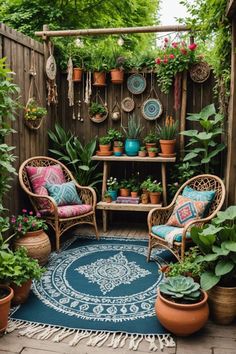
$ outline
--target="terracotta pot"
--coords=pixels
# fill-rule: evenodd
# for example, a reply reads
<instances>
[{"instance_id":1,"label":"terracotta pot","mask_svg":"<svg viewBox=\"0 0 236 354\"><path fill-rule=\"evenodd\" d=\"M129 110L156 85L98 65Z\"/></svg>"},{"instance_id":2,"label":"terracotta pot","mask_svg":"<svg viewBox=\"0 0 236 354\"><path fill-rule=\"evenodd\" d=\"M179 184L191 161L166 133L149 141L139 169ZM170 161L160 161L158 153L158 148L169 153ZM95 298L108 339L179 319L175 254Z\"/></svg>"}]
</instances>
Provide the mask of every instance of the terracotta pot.
<instances>
[{"instance_id":1,"label":"terracotta pot","mask_svg":"<svg viewBox=\"0 0 236 354\"><path fill-rule=\"evenodd\" d=\"M138 196L138 192L131 191L131 197L133 198L137 198Z\"/></svg>"},{"instance_id":2,"label":"terracotta pot","mask_svg":"<svg viewBox=\"0 0 236 354\"><path fill-rule=\"evenodd\" d=\"M158 296L155 304L155 308L156 314L161 324L167 329L174 334L180 336L187 336L191 334L196 332L202 328L207 321L209 314L209 310L207 302L208 296L206 292L202 290L203 298L200 302L193 304L181 304L172 302L163 297L158 288Z\"/></svg>"},{"instance_id":3,"label":"terracotta pot","mask_svg":"<svg viewBox=\"0 0 236 354\"><path fill-rule=\"evenodd\" d=\"M93 85L96 86L105 86L106 84L106 73L104 72L99 72L95 71L93 74L93 81L94 79Z\"/></svg>"},{"instance_id":4,"label":"terracotta pot","mask_svg":"<svg viewBox=\"0 0 236 354\"><path fill-rule=\"evenodd\" d=\"M157 144L155 143L145 143L146 148L147 152L149 148L154 148L152 147L156 148L157 146Z\"/></svg>"},{"instance_id":5,"label":"terracotta pot","mask_svg":"<svg viewBox=\"0 0 236 354\"><path fill-rule=\"evenodd\" d=\"M121 156L123 152L123 147L114 146L113 149L114 155L117 156Z\"/></svg>"},{"instance_id":6,"label":"terracotta pot","mask_svg":"<svg viewBox=\"0 0 236 354\"><path fill-rule=\"evenodd\" d=\"M208 300L210 311L210 315L214 322L218 324L225 325L229 324L233 322L236 316L236 287L225 287L215 286L208 291L209 300Z\"/></svg>"},{"instance_id":7,"label":"terracotta pot","mask_svg":"<svg viewBox=\"0 0 236 354\"><path fill-rule=\"evenodd\" d=\"M151 204L159 204L160 202L161 197L161 193L159 192L149 192L149 195Z\"/></svg>"},{"instance_id":8,"label":"terracotta pot","mask_svg":"<svg viewBox=\"0 0 236 354\"><path fill-rule=\"evenodd\" d=\"M117 84L122 84L124 80L124 70L119 69L117 68L118 69L113 69L110 71L111 77L111 79L112 83Z\"/></svg>"},{"instance_id":9,"label":"terracotta pot","mask_svg":"<svg viewBox=\"0 0 236 354\"><path fill-rule=\"evenodd\" d=\"M139 151L138 154L139 157L146 157L146 151Z\"/></svg>"},{"instance_id":10,"label":"terracotta pot","mask_svg":"<svg viewBox=\"0 0 236 354\"><path fill-rule=\"evenodd\" d=\"M111 145L112 144L103 145L99 144L99 148L101 152L105 153L110 151Z\"/></svg>"},{"instance_id":11,"label":"terracotta pot","mask_svg":"<svg viewBox=\"0 0 236 354\"><path fill-rule=\"evenodd\" d=\"M124 197L128 197L130 194L130 189L124 188L122 188L118 191L120 192L120 196Z\"/></svg>"},{"instance_id":12,"label":"terracotta pot","mask_svg":"<svg viewBox=\"0 0 236 354\"><path fill-rule=\"evenodd\" d=\"M6 296L2 298L0 296L0 333L3 333L7 327L8 321L8 317L10 309L11 300L12 300L14 294L13 289L6 285L0 285L0 290L2 289L6 290Z\"/></svg>"},{"instance_id":13,"label":"terracotta pot","mask_svg":"<svg viewBox=\"0 0 236 354\"><path fill-rule=\"evenodd\" d=\"M73 71L73 81L80 82L81 82L82 78L82 76L83 70L80 68L74 68Z\"/></svg>"},{"instance_id":14,"label":"terracotta pot","mask_svg":"<svg viewBox=\"0 0 236 354\"><path fill-rule=\"evenodd\" d=\"M30 278L29 280L24 283L20 286L15 285L17 284L12 283L11 286L14 292L14 295L12 300L12 304L16 305L24 303L27 299L29 295L31 287L32 281Z\"/></svg>"},{"instance_id":15,"label":"terracotta pot","mask_svg":"<svg viewBox=\"0 0 236 354\"><path fill-rule=\"evenodd\" d=\"M17 239L14 243L14 248L16 249L23 246L27 249L27 254L31 257L38 260L38 261L41 266L46 264L48 262L48 258L51 252L51 246L49 238L47 234L41 229L41 230L34 231L28 232L24 235Z\"/></svg>"},{"instance_id":16,"label":"terracotta pot","mask_svg":"<svg viewBox=\"0 0 236 354\"><path fill-rule=\"evenodd\" d=\"M148 156L151 157L156 157L156 152L148 151Z\"/></svg>"},{"instance_id":17,"label":"terracotta pot","mask_svg":"<svg viewBox=\"0 0 236 354\"><path fill-rule=\"evenodd\" d=\"M109 197L105 197L105 202L107 203L111 203L112 202L112 198L110 195Z\"/></svg>"},{"instance_id":18,"label":"terracotta pot","mask_svg":"<svg viewBox=\"0 0 236 354\"><path fill-rule=\"evenodd\" d=\"M173 154L175 153L175 149L176 139L172 140L159 140L160 144L160 146L162 154L168 155Z\"/></svg>"}]
</instances>

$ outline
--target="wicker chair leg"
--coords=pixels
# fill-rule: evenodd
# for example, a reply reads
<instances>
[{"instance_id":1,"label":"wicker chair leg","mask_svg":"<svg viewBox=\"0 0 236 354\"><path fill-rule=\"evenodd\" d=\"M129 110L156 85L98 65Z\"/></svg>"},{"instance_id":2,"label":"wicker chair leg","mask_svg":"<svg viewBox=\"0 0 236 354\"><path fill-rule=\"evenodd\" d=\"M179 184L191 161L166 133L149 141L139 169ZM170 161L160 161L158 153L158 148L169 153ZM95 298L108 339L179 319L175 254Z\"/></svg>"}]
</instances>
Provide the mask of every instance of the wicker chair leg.
<instances>
[{"instance_id":1,"label":"wicker chair leg","mask_svg":"<svg viewBox=\"0 0 236 354\"><path fill-rule=\"evenodd\" d=\"M95 230L96 239L99 240L99 235L97 226L96 217L94 213L93 218L93 222Z\"/></svg>"},{"instance_id":2,"label":"wicker chair leg","mask_svg":"<svg viewBox=\"0 0 236 354\"><path fill-rule=\"evenodd\" d=\"M60 248L60 234L59 225L57 221L56 221L55 225L55 229L56 245L56 252L58 252Z\"/></svg>"},{"instance_id":3,"label":"wicker chair leg","mask_svg":"<svg viewBox=\"0 0 236 354\"><path fill-rule=\"evenodd\" d=\"M151 253L152 247L151 242L152 244L151 240L151 236L149 236L149 242L148 249L147 258L147 262L151 261L150 260Z\"/></svg>"}]
</instances>

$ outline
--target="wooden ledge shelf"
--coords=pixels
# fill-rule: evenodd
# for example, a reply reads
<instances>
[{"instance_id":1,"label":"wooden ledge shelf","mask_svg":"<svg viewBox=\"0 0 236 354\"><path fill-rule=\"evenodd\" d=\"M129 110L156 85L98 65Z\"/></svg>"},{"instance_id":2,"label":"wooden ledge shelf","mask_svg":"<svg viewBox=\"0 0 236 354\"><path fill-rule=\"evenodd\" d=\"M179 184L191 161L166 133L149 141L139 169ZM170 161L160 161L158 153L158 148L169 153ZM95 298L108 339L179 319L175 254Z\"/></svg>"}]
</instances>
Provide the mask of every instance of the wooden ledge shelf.
<instances>
[{"instance_id":1,"label":"wooden ledge shelf","mask_svg":"<svg viewBox=\"0 0 236 354\"><path fill-rule=\"evenodd\" d=\"M110 162L108 161L113 161L120 162L118 161L126 162L124 161L141 162L156 162L161 163L170 162L174 163L176 161L176 157L166 157L168 158L162 157L149 157L129 156L126 155L118 156L113 155L109 156L102 156L94 155L92 158L92 160L101 161L105 161Z\"/></svg>"},{"instance_id":2,"label":"wooden ledge shelf","mask_svg":"<svg viewBox=\"0 0 236 354\"><path fill-rule=\"evenodd\" d=\"M134 211L139 211L144 212L142 211L147 211L147 212L154 208L163 206L161 205L163 204L143 204L141 203L137 204L119 203L114 202L108 203L100 201L101 202L98 202L96 207L97 209L106 210Z\"/></svg>"}]
</instances>

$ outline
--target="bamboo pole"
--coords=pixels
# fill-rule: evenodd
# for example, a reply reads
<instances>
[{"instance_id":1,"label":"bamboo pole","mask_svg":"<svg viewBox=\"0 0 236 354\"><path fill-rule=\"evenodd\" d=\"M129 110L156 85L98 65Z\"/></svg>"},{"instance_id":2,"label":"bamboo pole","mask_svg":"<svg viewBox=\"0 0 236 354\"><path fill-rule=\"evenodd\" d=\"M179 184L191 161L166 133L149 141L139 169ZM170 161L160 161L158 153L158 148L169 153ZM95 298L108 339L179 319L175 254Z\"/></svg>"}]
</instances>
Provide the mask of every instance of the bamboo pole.
<instances>
[{"instance_id":1,"label":"bamboo pole","mask_svg":"<svg viewBox=\"0 0 236 354\"><path fill-rule=\"evenodd\" d=\"M42 36L43 38L48 37L55 37L74 36L99 35L118 34L139 33L143 33L166 32L176 32L191 31L190 27L183 25L171 25L167 26L148 26L136 27L112 28L90 29L67 30L50 31L46 30L34 32L36 36Z\"/></svg>"},{"instance_id":2,"label":"bamboo pole","mask_svg":"<svg viewBox=\"0 0 236 354\"><path fill-rule=\"evenodd\" d=\"M186 128L186 117L187 99L187 71L185 70L182 75L182 97L181 104L180 123L180 132L184 131ZM184 156L184 135L180 134L180 155L182 159Z\"/></svg>"}]
</instances>

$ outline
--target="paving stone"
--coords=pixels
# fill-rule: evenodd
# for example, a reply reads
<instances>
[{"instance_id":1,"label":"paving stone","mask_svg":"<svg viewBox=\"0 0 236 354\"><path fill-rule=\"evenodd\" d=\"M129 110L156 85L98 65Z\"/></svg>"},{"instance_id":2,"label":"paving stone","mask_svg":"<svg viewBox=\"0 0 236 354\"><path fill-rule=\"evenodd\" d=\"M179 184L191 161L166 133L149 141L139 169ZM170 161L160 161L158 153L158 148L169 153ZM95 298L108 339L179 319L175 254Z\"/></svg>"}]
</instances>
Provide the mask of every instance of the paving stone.
<instances>
[{"instance_id":1,"label":"paving stone","mask_svg":"<svg viewBox=\"0 0 236 354\"><path fill-rule=\"evenodd\" d=\"M27 347L28 348L24 348L22 352L21 350L21 354L49 354L58 353L55 351L50 351L43 349L44 350L38 349Z\"/></svg>"},{"instance_id":2,"label":"paving stone","mask_svg":"<svg viewBox=\"0 0 236 354\"><path fill-rule=\"evenodd\" d=\"M236 354L236 349L232 349L222 348L221 349L217 348L213 348L213 354Z\"/></svg>"}]
</instances>

